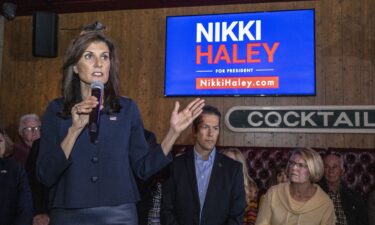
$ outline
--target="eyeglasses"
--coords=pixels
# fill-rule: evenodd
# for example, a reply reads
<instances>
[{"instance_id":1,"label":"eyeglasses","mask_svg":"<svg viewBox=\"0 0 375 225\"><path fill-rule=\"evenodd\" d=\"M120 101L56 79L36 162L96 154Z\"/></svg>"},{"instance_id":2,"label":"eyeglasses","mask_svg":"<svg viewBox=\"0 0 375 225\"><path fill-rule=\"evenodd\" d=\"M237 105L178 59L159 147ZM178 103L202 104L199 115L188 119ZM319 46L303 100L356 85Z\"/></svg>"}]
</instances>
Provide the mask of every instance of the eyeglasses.
<instances>
[{"instance_id":1,"label":"eyeglasses","mask_svg":"<svg viewBox=\"0 0 375 225\"><path fill-rule=\"evenodd\" d=\"M27 127L23 128L24 133L25 132L28 132L32 133L37 132L41 130L41 127L39 126L35 126L37 127Z\"/></svg>"},{"instance_id":2,"label":"eyeglasses","mask_svg":"<svg viewBox=\"0 0 375 225\"><path fill-rule=\"evenodd\" d=\"M298 169L303 169L301 168L305 169L308 168L307 164L303 163L298 163L291 160L287 161L289 162L289 166L292 167L297 166Z\"/></svg>"}]
</instances>

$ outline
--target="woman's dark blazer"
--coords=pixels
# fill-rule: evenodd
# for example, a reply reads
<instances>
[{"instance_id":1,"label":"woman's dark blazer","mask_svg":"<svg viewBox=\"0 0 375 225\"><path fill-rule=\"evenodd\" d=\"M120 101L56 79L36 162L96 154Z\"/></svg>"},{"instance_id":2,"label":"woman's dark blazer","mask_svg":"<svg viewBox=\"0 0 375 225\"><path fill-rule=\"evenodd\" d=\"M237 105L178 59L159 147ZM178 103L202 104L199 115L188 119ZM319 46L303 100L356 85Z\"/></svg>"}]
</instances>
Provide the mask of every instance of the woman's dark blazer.
<instances>
[{"instance_id":1,"label":"woman's dark blazer","mask_svg":"<svg viewBox=\"0 0 375 225\"><path fill-rule=\"evenodd\" d=\"M89 132L87 127L82 131L74 144L71 154L67 159L60 145L72 124L72 119L59 116L64 103L61 98L55 100L50 103L43 117L40 147L36 167L38 180L49 189L49 208L85 208L107 206L114 206L137 202L139 198L138 188L135 181L134 174L142 179L146 179L168 164L172 159L165 156L160 145L156 145L151 151L145 139L143 125L138 108L133 100L121 96L118 100L122 108L118 113L110 113L103 109L100 115L100 123L97 143L91 143Z\"/></svg>"}]
</instances>

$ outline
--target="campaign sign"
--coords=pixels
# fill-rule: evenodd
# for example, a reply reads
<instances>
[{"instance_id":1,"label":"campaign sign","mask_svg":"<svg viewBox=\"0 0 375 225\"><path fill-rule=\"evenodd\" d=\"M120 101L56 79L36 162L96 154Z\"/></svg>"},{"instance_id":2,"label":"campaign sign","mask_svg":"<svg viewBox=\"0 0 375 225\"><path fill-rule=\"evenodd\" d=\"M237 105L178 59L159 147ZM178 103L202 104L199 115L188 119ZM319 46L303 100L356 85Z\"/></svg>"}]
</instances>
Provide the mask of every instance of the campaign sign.
<instances>
[{"instance_id":1,"label":"campaign sign","mask_svg":"<svg viewBox=\"0 0 375 225\"><path fill-rule=\"evenodd\" d=\"M265 95L275 96L280 95L315 95L315 54L314 9L297 10L228 14L185 16L173 16L167 17L165 85L165 96L205 96L214 95L218 96Z\"/></svg>"}]
</instances>

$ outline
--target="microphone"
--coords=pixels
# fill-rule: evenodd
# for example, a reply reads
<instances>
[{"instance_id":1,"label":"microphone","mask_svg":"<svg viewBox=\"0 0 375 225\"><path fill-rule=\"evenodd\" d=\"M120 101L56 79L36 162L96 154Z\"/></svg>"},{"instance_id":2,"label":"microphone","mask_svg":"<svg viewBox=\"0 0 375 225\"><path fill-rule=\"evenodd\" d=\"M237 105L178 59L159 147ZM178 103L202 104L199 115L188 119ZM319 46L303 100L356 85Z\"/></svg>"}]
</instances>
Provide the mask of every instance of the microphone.
<instances>
[{"instance_id":1,"label":"microphone","mask_svg":"<svg viewBox=\"0 0 375 225\"><path fill-rule=\"evenodd\" d=\"M103 86L102 82L98 81L95 81L91 84L92 96L94 96L98 99L99 103L91 112L89 116L89 129L90 139L92 143L97 143L98 141L97 139L99 131L100 115L100 108L102 101L102 95L104 86Z\"/></svg>"}]
</instances>

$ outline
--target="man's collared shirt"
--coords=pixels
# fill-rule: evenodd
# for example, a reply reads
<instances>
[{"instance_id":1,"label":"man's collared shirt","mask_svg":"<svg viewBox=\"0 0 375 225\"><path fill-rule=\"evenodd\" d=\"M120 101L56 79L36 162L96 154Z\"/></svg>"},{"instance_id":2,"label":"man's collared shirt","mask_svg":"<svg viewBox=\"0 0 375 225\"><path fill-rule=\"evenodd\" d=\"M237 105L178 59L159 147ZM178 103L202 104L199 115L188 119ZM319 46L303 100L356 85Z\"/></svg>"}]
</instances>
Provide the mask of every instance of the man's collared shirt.
<instances>
[{"instance_id":1,"label":"man's collared shirt","mask_svg":"<svg viewBox=\"0 0 375 225\"><path fill-rule=\"evenodd\" d=\"M334 205L334 208L336 216L336 225L347 225L347 222L346 217L343 210L341 200L340 192L335 193L331 191L329 191L328 194L332 201Z\"/></svg>"},{"instance_id":2,"label":"man's collared shirt","mask_svg":"<svg viewBox=\"0 0 375 225\"><path fill-rule=\"evenodd\" d=\"M197 153L195 149L194 148L195 167L196 175L200 204L200 209L202 210L210 178L213 165L216 153L216 148L214 148L212 152L210 154L208 160L203 160L199 154Z\"/></svg>"}]
</instances>

